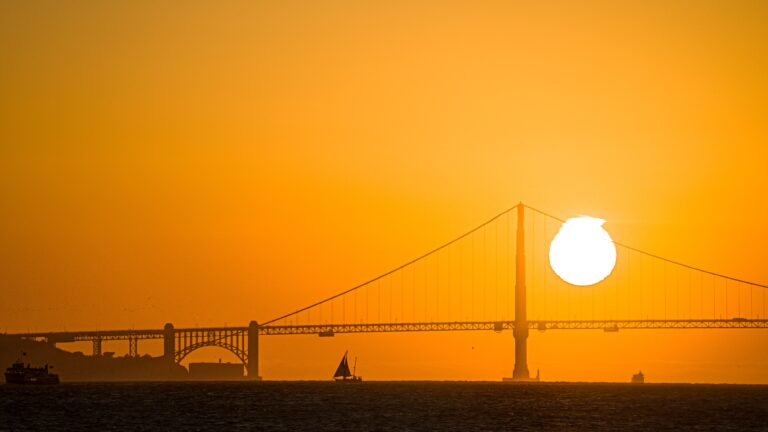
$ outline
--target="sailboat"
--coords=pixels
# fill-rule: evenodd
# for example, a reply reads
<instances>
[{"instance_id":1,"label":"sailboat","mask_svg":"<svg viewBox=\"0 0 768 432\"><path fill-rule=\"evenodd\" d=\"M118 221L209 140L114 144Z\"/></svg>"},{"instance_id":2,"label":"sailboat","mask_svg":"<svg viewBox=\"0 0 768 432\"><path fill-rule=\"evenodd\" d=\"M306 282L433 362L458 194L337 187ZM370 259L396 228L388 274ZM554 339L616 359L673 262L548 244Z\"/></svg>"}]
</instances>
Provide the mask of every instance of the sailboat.
<instances>
[{"instance_id":1,"label":"sailboat","mask_svg":"<svg viewBox=\"0 0 768 432\"><path fill-rule=\"evenodd\" d=\"M353 370L351 373L350 371L347 358L348 354L348 351L345 351L345 353L333 377L336 382L362 382L362 377L357 376L355 375L356 369L356 364L357 358L355 358L355 362L353 366Z\"/></svg>"}]
</instances>

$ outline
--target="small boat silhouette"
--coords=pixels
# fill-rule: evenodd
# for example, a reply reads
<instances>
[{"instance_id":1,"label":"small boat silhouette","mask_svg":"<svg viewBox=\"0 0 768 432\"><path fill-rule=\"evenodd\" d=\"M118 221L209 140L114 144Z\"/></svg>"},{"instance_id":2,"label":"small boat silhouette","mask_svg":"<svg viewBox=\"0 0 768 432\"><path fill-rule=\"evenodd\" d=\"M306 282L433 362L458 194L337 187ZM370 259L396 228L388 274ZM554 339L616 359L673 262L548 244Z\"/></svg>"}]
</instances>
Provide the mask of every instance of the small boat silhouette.
<instances>
[{"instance_id":1,"label":"small boat silhouette","mask_svg":"<svg viewBox=\"0 0 768 432\"><path fill-rule=\"evenodd\" d=\"M345 351L345 353L341 360L341 361L334 374L333 379L337 382L362 382L362 377L357 376L355 375L356 369L356 364L357 358L355 358L355 362L353 366L353 370L351 373L350 371L347 358L348 354L348 351Z\"/></svg>"}]
</instances>

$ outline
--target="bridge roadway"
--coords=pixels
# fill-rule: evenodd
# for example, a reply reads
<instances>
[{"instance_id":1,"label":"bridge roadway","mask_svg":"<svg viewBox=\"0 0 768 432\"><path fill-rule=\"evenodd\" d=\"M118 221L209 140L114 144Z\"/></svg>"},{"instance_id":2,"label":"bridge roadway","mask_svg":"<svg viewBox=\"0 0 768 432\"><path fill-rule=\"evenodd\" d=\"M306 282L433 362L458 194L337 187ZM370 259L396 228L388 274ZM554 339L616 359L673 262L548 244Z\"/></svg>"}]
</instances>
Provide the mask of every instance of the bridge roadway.
<instances>
[{"instance_id":1,"label":"bridge roadway","mask_svg":"<svg viewBox=\"0 0 768 432\"><path fill-rule=\"evenodd\" d=\"M312 335L329 336L339 333L411 332L440 331L495 331L514 330L515 321L475 321L473 322L444 322L398 323L349 324L332 324L285 326L261 326L258 332L262 335ZM616 331L623 329L675 329L720 328L730 329L739 328L768 328L768 319L753 320L736 318L715 320L710 319L690 320L569 320L547 321L528 321L529 330L592 330Z\"/></svg>"},{"instance_id":2,"label":"bridge roadway","mask_svg":"<svg viewBox=\"0 0 768 432\"><path fill-rule=\"evenodd\" d=\"M314 335L329 336L333 334L356 333L452 331L501 331L514 329L515 321L502 321L430 322L399 323L337 324L293 325L274 326L270 325L257 327L259 335ZM533 320L528 322L528 329L541 331L552 330L594 330L615 331L625 329L690 329L705 328L709 329L768 328L768 319L753 319L734 318L728 319L646 320L553 320L549 321ZM164 339L164 329L129 329L127 330L99 330L89 331L17 333L8 335L30 339L41 339L54 343L100 340ZM248 332L249 326L236 327L175 328L175 334L207 335L223 332Z\"/></svg>"}]
</instances>

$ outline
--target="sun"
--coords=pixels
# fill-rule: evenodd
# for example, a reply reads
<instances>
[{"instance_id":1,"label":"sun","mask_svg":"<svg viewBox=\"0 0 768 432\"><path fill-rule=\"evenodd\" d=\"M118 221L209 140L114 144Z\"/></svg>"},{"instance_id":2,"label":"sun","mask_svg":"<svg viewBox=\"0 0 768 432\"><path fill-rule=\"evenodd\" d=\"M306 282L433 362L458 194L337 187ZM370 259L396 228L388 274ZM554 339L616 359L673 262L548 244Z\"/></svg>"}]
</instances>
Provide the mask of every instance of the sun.
<instances>
[{"instance_id":1,"label":"sun","mask_svg":"<svg viewBox=\"0 0 768 432\"><path fill-rule=\"evenodd\" d=\"M570 284L578 286L588 286L593 285L601 281L611 274L616 262L616 248L609 234L602 226L605 220L585 216L575 217L565 221L551 243L549 253L549 257L551 268L561 279Z\"/></svg>"}]
</instances>

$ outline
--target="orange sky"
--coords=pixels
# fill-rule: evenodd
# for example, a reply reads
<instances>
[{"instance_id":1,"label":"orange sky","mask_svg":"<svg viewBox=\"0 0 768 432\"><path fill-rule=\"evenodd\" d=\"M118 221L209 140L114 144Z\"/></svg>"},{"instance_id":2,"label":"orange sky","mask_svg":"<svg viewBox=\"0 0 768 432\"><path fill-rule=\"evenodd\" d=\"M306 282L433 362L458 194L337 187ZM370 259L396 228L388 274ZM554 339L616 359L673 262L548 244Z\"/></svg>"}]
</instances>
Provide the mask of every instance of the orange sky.
<instances>
[{"instance_id":1,"label":"orange sky","mask_svg":"<svg viewBox=\"0 0 768 432\"><path fill-rule=\"evenodd\" d=\"M567 2L423 1L136 2L118 3L4 1L0 7L0 250L0 331L47 330L210 325L245 325L252 319L263 321L359 283L428 250L521 200L560 216L586 214L603 218L614 239L681 261L761 283L768 283L765 251L768 172L768 5L762 2ZM768 331L667 331L655 332L552 332L531 334L529 364L547 379L624 381L641 367L651 381L768 382ZM374 379L497 379L512 373L512 334L430 334L263 338L262 373L266 378L327 378L346 347L361 357L361 374ZM190 358L229 358L225 352L208 348Z\"/></svg>"}]
</instances>

